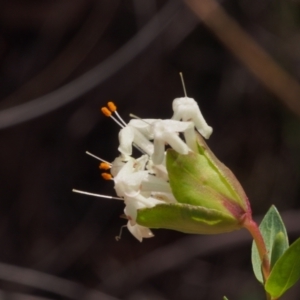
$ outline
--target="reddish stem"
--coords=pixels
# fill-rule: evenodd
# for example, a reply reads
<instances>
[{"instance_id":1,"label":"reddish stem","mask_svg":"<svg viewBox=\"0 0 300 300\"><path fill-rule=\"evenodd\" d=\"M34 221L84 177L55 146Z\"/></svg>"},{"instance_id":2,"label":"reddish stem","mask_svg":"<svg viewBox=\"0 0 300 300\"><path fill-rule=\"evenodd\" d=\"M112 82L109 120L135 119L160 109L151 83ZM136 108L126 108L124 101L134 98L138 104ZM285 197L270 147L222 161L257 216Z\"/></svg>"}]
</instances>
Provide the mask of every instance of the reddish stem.
<instances>
[{"instance_id":1,"label":"reddish stem","mask_svg":"<svg viewBox=\"0 0 300 300\"><path fill-rule=\"evenodd\" d=\"M262 271L264 279L265 282L269 276L270 272L270 262L268 256L267 249L261 233L255 221L252 220L252 218L247 218L244 223L244 227L249 231L253 238L256 244L262 264Z\"/></svg>"}]
</instances>

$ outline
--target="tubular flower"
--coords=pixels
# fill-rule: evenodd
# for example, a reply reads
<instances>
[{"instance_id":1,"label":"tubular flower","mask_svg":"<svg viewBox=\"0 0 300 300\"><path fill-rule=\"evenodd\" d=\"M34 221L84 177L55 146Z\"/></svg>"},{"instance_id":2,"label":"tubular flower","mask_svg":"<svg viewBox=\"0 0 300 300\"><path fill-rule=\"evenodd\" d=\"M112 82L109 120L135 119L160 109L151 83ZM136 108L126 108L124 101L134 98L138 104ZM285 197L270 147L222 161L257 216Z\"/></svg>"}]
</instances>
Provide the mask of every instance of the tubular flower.
<instances>
[{"instance_id":1,"label":"tubular flower","mask_svg":"<svg viewBox=\"0 0 300 300\"><path fill-rule=\"evenodd\" d=\"M103 176L114 181L114 186L117 196L124 200L125 206L124 212L128 220L127 227L132 234L140 241L153 236L150 228L162 228L171 229L187 233L202 234L213 234L227 232L241 228L246 220L251 220L251 210L246 196L242 188L232 172L217 159L205 143L202 137L208 138L212 132L212 128L205 121L195 100L187 97L173 100L173 117L167 120L153 119L133 119L127 124L121 119L121 129L119 135L119 149L120 155L109 165L111 177ZM132 150L134 146L143 153L139 158L132 157ZM107 171L107 163L103 168ZM164 149L168 144L168 150Z\"/></svg>"}]
</instances>

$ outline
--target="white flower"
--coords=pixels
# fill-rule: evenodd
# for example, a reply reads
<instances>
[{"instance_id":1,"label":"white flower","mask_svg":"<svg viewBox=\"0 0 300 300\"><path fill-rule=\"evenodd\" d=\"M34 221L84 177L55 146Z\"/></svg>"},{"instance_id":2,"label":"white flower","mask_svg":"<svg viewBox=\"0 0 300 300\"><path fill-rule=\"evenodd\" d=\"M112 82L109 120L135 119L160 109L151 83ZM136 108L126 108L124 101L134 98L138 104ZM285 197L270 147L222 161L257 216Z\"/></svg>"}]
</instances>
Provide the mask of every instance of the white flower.
<instances>
[{"instance_id":1,"label":"white flower","mask_svg":"<svg viewBox=\"0 0 300 300\"><path fill-rule=\"evenodd\" d=\"M139 149L143 152L149 155L153 154L153 145L149 140L141 131L136 128L129 121L129 124L125 127L120 130L119 135L119 139L120 145L118 149L122 154L127 155L132 155L132 145L134 144Z\"/></svg>"},{"instance_id":2,"label":"white flower","mask_svg":"<svg viewBox=\"0 0 300 300\"><path fill-rule=\"evenodd\" d=\"M111 174L115 174L113 179L115 186L116 194L124 199L125 207L124 212L129 220L127 226L131 233L140 241L144 238L152 237L153 235L149 229L136 224L137 211L140 209L153 207L158 204L176 202L168 182L164 177L161 178L156 174L161 173L164 174L164 171L157 172L154 168L146 169L150 160L149 155L143 155L137 159L130 157L126 157L127 161L123 160L122 154L120 157L116 158L112 164L111 170ZM164 165L163 168L159 168L156 170L165 170Z\"/></svg>"},{"instance_id":3,"label":"white flower","mask_svg":"<svg viewBox=\"0 0 300 300\"><path fill-rule=\"evenodd\" d=\"M133 145L147 154L152 156L153 163L158 165L162 163L164 156L165 148L165 144L169 144L176 151L181 154L186 154L191 150L195 151L196 146L195 141L194 124L191 122L184 122L173 120L146 119L144 120L131 120L126 127L122 128L119 133L119 139L120 145L118 149L123 155L131 155ZM183 133L187 143L184 142L178 135L178 133ZM154 145L149 141L154 139Z\"/></svg>"},{"instance_id":4,"label":"white flower","mask_svg":"<svg viewBox=\"0 0 300 300\"><path fill-rule=\"evenodd\" d=\"M121 118L116 111L116 106L109 104L109 108L102 108L104 114L111 117L122 127L119 133L119 145L118 149L121 154L108 166L111 166L111 177L108 173L107 179L114 179L114 186L117 196L124 200L125 206L124 213L128 219L127 228L140 242L144 238L148 238L153 236L151 230L136 223L138 210L146 208L150 208L160 204L173 203L177 202L173 194L169 183L168 174L165 163L165 148L166 144L173 148L177 152L184 155L192 151L197 151L196 135L195 128L207 139L212 132L212 128L206 123L195 100L187 97L182 98L178 98L173 101L173 108L174 114L172 118L167 120L153 119L132 119L127 125ZM132 147L135 147L142 152L142 156L136 159L132 157ZM112 116L112 113L116 113L118 120ZM184 139L180 138L182 134Z\"/></svg>"},{"instance_id":5,"label":"white flower","mask_svg":"<svg viewBox=\"0 0 300 300\"><path fill-rule=\"evenodd\" d=\"M152 128L154 141L154 152L152 156L153 163L158 165L162 163L164 158L165 147L165 143L169 144L176 151L181 154L188 154L189 151L194 150L194 148L197 145L192 143L187 144L179 137L178 133L183 132L185 137L188 137L188 141L191 142L191 135L193 135L194 130L194 126L192 122L182 122L171 120L157 120L152 124Z\"/></svg>"},{"instance_id":6,"label":"white flower","mask_svg":"<svg viewBox=\"0 0 300 300\"><path fill-rule=\"evenodd\" d=\"M207 139L209 138L213 131L212 127L208 126L208 125L205 120L201 113L200 109L197 103L193 98L185 97L180 97L182 98L178 98L174 99L173 104L173 109L174 113L172 118L173 120L192 121L197 129L201 134L201 135Z\"/></svg>"},{"instance_id":7,"label":"white flower","mask_svg":"<svg viewBox=\"0 0 300 300\"><path fill-rule=\"evenodd\" d=\"M127 215L133 224L135 224L137 215L137 211L138 209L149 208L153 207L158 204L162 204L166 202L156 199L152 197L147 197L141 194L138 194L134 196L125 196L124 199L126 206L124 210L125 215Z\"/></svg>"},{"instance_id":8,"label":"white flower","mask_svg":"<svg viewBox=\"0 0 300 300\"><path fill-rule=\"evenodd\" d=\"M150 238L154 236L152 232L149 228L141 226L141 225L136 224L132 225L129 220L127 224L128 231L129 230L133 236L141 242L143 238Z\"/></svg>"}]
</instances>

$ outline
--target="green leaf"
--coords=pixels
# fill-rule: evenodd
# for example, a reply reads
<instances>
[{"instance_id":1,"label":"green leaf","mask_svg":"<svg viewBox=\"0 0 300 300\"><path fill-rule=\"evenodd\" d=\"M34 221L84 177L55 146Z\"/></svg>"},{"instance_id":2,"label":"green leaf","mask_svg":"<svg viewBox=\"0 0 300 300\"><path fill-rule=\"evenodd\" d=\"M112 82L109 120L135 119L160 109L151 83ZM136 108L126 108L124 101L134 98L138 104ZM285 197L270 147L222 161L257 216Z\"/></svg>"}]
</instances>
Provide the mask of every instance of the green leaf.
<instances>
[{"instance_id":1,"label":"green leaf","mask_svg":"<svg viewBox=\"0 0 300 300\"><path fill-rule=\"evenodd\" d=\"M227 300L229 299L225 296L224 295L223 300Z\"/></svg>"},{"instance_id":2,"label":"green leaf","mask_svg":"<svg viewBox=\"0 0 300 300\"><path fill-rule=\"evenodd\" d=\"M265 285L265 290L274 298L278 298L282 295L299 280L300 276L300 258L299 260L300 252L300 237L292 244L276 262Z\"/></svg>"},{"instance_id":3,"label":"green leaf","mask_svg":"<svg viewBox=\"0 0 300 300\"><path fill-rule=\"evenodd\" d=\"M213 209L208 209L203 207L186 204L176 203L170 203L168 204L160 204L150 208L139 209L137 212L136 222L140 225L150 228L160 228L176 230L184 233L201 234L215 234L233 231L242 227L236 219L229 215Z\"/></svg>"},{"instance_id":4,"label":"green leaf","mask_svg":"<svg viewBox=\"0 0 300 300\"><path fill-rule=\"evenodd\" d=\"M240 200L237 193L230 185L227 180L205 155L191 152L186 155L180 154L173 150L168 150L166 162L171 188L176 200L180 203L190 204L195 206L199 206L217 210L223 213L232 215L234 213L238 217L244 216L245 212L244 207L240 206Z\"/></svg>"},{"instance_id":5,"label":"green leaf","mask_svg":"<svg viewBox=\"0 0 300 300\"><path fill-rule=\"evenodd\" d=\"M223 164L214 154L210 149L200 134L198 134L197 139L198 153L204 156L217 171L221 177L225 180L234 196L234 198L237 202L244 210L248 211L248 198L245 193L241 185L235 176L230 169Z\"/></svg>"},{"instance_id":6,"label":"green leaf","mask_svg":"<svg viewBox=\"0 0 300 300\"><path fill-rule=\"evenodd\" d=\"M262 235L265 242L268 253L268 257L271 262L272 254L274 248L277 252L277 245L275 249L273 246L277 236L281 232L285 238L282 238L280 242L280 246L282 253L288 248L288 239L286 229L284 224L281 218L279 213L275 207L276 206L271 206L271 207L263 219L259 227ZM252 248L252 264L254 273L258 281L263 282L263 278L261 270L261 262L257 248L255 243L253 241ZM274 260L276 256L274 253ZM275 262L273 261L274 265Z\"/></svg>"},{"instance_id":7,"label":"green leaf","mask_svg":"<svg viewBox=\"0 0 300 300\"><path fill-rule=\"evenodd\" d=\"M277 261L283 254L287 248L286 247L286 238L283 232L280 231L275 237L272 249L271 256L271 270Z\"/></svg>"}]
</instances>

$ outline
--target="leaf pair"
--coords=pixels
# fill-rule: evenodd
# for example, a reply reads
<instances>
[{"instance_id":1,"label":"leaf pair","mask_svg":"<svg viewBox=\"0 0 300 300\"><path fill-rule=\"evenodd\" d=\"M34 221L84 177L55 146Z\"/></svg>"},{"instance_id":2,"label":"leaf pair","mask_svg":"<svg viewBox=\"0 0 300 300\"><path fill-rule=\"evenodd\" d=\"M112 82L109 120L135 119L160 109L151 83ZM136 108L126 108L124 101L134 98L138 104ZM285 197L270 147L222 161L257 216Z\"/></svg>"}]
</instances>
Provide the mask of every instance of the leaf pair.
<instances>
[{"instance_id":1,"label":"leaf pair","mask_svg":"<svg viewBox=\"0 0 300 300\"><path fill-rule=\"evenodd\" d=\"M281 296L291 287L297 282L300 277L300 261L299 257L300 253L300 239L297 240L289 247L288 239L286 229L277 209L273 205L266 214L259 227L265 242L271 267L271 272L266 282L263 282L263 278L261 270L261 262L256 245L253 242L252 249L252 263L255 276L264 286L267 293L271 295L272 299L277 299Z\"/></svg>"}]
</instances>

